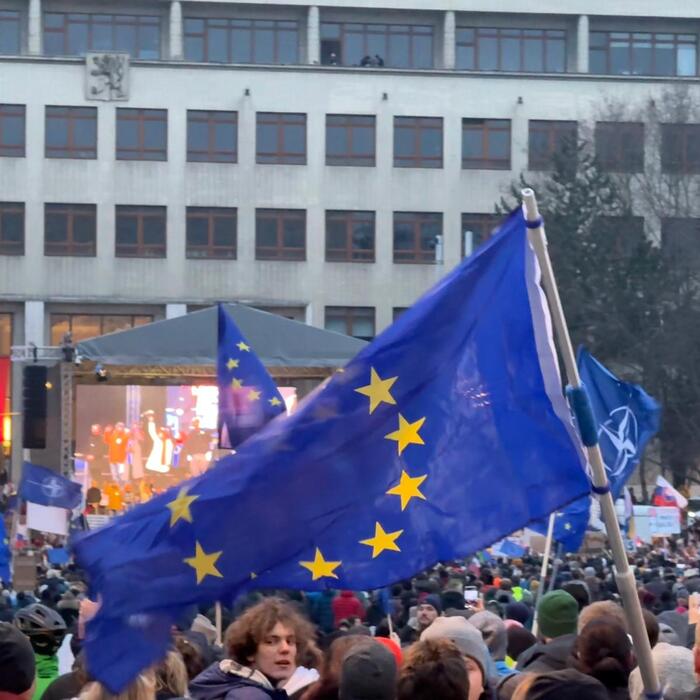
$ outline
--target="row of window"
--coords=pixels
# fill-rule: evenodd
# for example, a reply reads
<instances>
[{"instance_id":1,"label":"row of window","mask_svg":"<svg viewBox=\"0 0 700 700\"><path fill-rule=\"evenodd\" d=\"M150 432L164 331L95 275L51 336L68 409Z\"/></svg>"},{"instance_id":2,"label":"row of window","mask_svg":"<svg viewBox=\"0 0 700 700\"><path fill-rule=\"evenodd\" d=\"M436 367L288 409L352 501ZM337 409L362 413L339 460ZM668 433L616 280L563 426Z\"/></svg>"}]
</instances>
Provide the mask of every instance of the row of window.
<instances>
[{"instance_id":1,"label":"row of window","mask_svg":"<svg viewBox=\"0 0 700 700\"><path fill-rule=\"evenodd\" d=\"M300 23L294 19L281 20L201 17L186 17L183 22L184 57L188 60L198 62L269 64L300 64ZM430 25L360 22L323 22L321 26L321 63L327 65L360 66L385 66L395 68L429 69L435 67L435 27ZM565 30L550 28L461 27L456 30L456 69L468 70L563 73L567 71L567 38ZM91 51L125 51L140 59L161 59L161 20L160 16L119 14L47 12L43 17L43 51L49 56L76 56ZM697 74L697 35L656 32L590 31L590 72L600 74L629 75L692 76ZM19 54L21 46L21 16L19 11L3 10L0 14L0 53Z\"/></svg>"},{"instance_id":2,"label":"row of window","mask_svg":"<svg viewBox=\"0 0 700 700\"><path fill-rule=\"evenodd\" d=\"M45 157L50 158L97 159L97 108L46 106L45 111ZM187 110L187 160L191 162L237 163L238 158L238 112ZM116 123L116 159L121 160L167 161L167 110L118 108ZM307 164L307 127L305 114L258 112L256 116L256 162L260 164L280 164L303 165ZM372 115L330 115L326 116L326 164L332 166L357 166L372 167L376 165L376 117ZM393 167L443 168L443 119L438 117L394 117ZM462 122L462 168L467 169L511 169L511 121L507 119L484 119L464 118ZM642 172L644 168L644 124L635 122L597 122L595 128L595 144L601 168L613 172ZM700 173L700 124L663 124L661 128L661 155L663 171L673 173ZM529 120L528 168L533 171L551 169L554 155L568 143L575 143L578 137L578 126L576 121ZM25 105L0 104L0 156L21 157L25 155Z\"/></svg>"},{"instance_id":3,"label":"row of window","mask_svg":"<svg viewBox=\"0 0 700 700\"><path fill-rule=\"evenodd\" d=\"M44 254L48 256L79 256L94 257L97 252L97 206L90 204L44 204ZM186 207L186 257L192 259L237 259L237 209L220 207ZM166 207L117 205L115 209L115 257L166 258ZM255 254L257 260L306 260L306 210L257 209L255 219ZM325 214L325 260L332 262L375 262L375 212L328 210ZM393 216L393 260L397 263L433 263L442 237L442 214L431 212L395 212ZM23 255L25 246L25 208L22 202L0 202L0 255ZM463 237L463 255L481 242L497 224L497 216L483 214L462 214L462 231L470 233Z\"/></svg>"}]
</instances>

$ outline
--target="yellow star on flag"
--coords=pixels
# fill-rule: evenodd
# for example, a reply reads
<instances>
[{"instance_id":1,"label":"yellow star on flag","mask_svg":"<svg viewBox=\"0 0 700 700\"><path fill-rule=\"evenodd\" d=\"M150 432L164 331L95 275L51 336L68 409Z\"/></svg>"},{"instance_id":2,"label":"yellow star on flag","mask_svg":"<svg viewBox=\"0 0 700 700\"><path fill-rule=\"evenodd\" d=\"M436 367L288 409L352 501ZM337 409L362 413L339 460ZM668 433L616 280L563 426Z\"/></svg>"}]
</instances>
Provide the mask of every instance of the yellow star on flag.
<instances>
[{"instance_id":1,"label":"yellow star on flag","mask_svg":"<svg viewBox=\"0 0 700 700\"><path fill-rule=\"evenodd\" d=\"M251 389L248 393L246 398L250 401L255 401L260 399L261 392L253 389Z\"/></svg>"},{"instance_id":2,"label":"yellow star on flag","mask_svg":"<svg viewBox=\"0 0 700 700\"><path fill-rule=\"evenodd\" d=\"M195 553L194 557L187 558L182 561L196 570L197 584L200 584L206 576L223 577L223 575L216 567L216 563L222 554L222 551L214 552L208 554L204 552L199 542L196 541Z\"/></svg>"},{"instance_id":3,"label":"yellow star on flag","mask_svg":"<svg viewBox=\"0 0 700 700\"><path fill-rule=\"evenodd\" d=\"M389 533L385 532L380 523L376 521L375 526L375 532L374 537L360 541L360 544L366 545L372 547L372 558L375 558L384 551L387 550L400 552L401 551L396 541L402 534L404 530L401 530Z\"/></svg>"},{"instance_id":4,"label":"yellow star on flag","mask_svg":"<svg viewBox=\"0 0 700 700\"><path fill-rule=\"evenodd\" d=\"M237 368L238 368L239 364L239 360L234 359L230 358L227 363L226 367L230 370Z\"/></svg>"},{"instance_id":5,"label":"yellow star on flag","mask_svg":"<svg viewBox=\"0 0 700 700\"><path fill-rule=\"evenodd\" d=\"M400 456L404 449L410 444L424 445L424 441L420 436L418 432L425 422L425 417L421 418L413 423L410 423L399 413L399 429L387 435L384 438L397 441L398 453Z\"/></svg>"},{"instance_id":6,"label":"yellow star on flag","mask_svg":"<svg viewBox=\"0 0 700 700\"><path fill-rule=\"evenodd\" d=\"M312 580L315 581L323 577L328 577L337 579L338 577L334 572L335 569L343 563L340 561L326 561L323 556L319 548L316 547L314 561L304 561L298 562L302 567L310 571L312 575Z\"/></svg>"},{"instance_id":7,"label":"yellow star on flag","mask_svg":"<svg viewBox=\"0 0 700 700\"><path fill-rule=\"evenodd\" d=\"M276 397L274 397L270 399L269 400L270 405L274 406L275 407L279 406L283 403Z\"/></svg>"},{"instance_id":8,"label":"yellow star on flag","mask_svg":"<svg viewBox=\"0 0 700 700\"><path fill-rule=\"evenodd\" d=\"M231 383L232 388L235 389L242 389L243 385L243 380L238 379L234 378Z\"/></svg>"},{"instance_id":9,"label":"yellow star on flag","mask_svg":"<svg viewBox=\"0 0 700 700\"><path fill-rule=\"evenodd\" d=\"M244 341L240 341L237 345L238 349L242 352L249 352L250 348Z\"/></svg>"},{"instance_id":10,"label":"yellow star on flag","mask_svg":"<svg viewBox=\"0 0 700 700\"><path fill-rule=\"evenodd\" d=\"M253 580L257 579L258 576L257 575L255 572L251 572L250 576L251 580Z\"/></svg>"},{"instance_id":11,"label":"yellow star on flag","mask_svg":"<svg viewBox=\"0 0 700 700\"><path fill-rule=\"evenodd\" d=\"M427 500L424 494L420 491L420 487L427 477L427 474L422 476L412 477L406 472L402 470L399 484L386 492L387 495L396 495L401 497L401 511L405 510L411 499L416 498Z\"/></svg>"},{"instance_id":12,"label":"yellow star on flag","mask_svg":"<svg viewBox=\"0 0 700 700\"><path fill-rule=\"evenodd\" d=\"M571 523L567 522L564 527L568 531L572 529L572 527Z\"/></svg>"},{"instance_id":13,"label":"yellow star on flag","mask_svg":"<svg viewBox=\"0 0 700 700\"><path fill-rule=\"evenodd\" d=\"M397 376L385 379L381 379L375 369L371 367L371 373L370 384L355 389L355 391L369 397L370 401L369 406L369 413L372 414L375 409L383 402L390 404L395 405L396 401L390 393L391 388L398 378Z\"/></svg>"},{"instance_id":14,"label":"yellow star on flag","mask_svg":"<svg viewBox=\"0 0 700 700\"><path fill-rule=\"evenodd\" d=\"M189 496L186 488L181 488L176 498L166 505L171 510L170 523L170 528L180 520L180 518L192 524L193 520L190 508L191 504L200 496L196 495Z\"/></svg>"}]
</instances>

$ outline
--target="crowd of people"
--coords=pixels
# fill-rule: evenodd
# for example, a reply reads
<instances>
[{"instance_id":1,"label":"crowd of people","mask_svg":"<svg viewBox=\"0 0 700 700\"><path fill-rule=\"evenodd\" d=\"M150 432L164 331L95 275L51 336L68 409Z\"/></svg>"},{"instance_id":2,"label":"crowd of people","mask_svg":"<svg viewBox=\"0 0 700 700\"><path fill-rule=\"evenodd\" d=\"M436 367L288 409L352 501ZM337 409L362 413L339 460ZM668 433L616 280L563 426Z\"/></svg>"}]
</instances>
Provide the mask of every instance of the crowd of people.
<instances>
[{"instance_id":1,"label":"crowd of people","mask_svg":"<svg viewBox=\"0 0 700 700\"><path fill-rule=\"evenodd\" d=\"M2 590L0 602L0 700L168 700L181 697L196 700L579 700L643 700L644 690L608 556L566 556L555 562L544 582L539 582L540 557L529 553L518 559L446 563L383 591L256 591L240 596L224 608L225 634L218 645L213 609L196 608L172 630L172 647L159 664L144 671L117 697L92 678L82 647L86 623L97 609L75 564L44 569L36 591ZM666 700L700 699L700 638L697 643L691 595L700 592L696 532L686 532L683 537L630 554L653 658Z\"/></svg>"}]
</instances>

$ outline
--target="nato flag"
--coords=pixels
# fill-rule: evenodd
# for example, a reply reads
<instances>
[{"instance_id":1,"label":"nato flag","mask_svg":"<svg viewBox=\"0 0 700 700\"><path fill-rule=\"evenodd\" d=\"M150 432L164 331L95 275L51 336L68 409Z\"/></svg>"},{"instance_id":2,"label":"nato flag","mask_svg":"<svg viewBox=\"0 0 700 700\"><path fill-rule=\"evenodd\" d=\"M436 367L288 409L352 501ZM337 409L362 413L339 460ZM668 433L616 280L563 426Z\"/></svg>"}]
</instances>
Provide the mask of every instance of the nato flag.
<instances>
[{"instance_id":1,"label":"nato flag","mask_svg":"<svg viewBox=\"0 0 700 700\"><path fill-rule=\"evenodd\" d=\"M45 467L24 462L22 474L18 492L21 499L30 502L46 506L53 506L70 510L80 505L81 501L81 485Z\"/></svg>"},{"instance_id":2,"label":"nato flag","mask_svg":"<svg viewBox=\"0 0 700 700\"><path fill-rule=\"evenodd\" d=\"M410 576L438 562L468 555L589 492L584 459L561 389L536 260L529 243L523 213L518 209L505 220L498 234L443 279L288 417L270 423L209 471L135 509L75 542L77 561L90 575L93 595L101 595L102 609L89 626L86 649L89 672L113 690L121 689L141 669L161 658L168 644L170 624L186 606L226 598L248 587L318 590L324 588L375 589Z\"/></svg>"}]
</instances>

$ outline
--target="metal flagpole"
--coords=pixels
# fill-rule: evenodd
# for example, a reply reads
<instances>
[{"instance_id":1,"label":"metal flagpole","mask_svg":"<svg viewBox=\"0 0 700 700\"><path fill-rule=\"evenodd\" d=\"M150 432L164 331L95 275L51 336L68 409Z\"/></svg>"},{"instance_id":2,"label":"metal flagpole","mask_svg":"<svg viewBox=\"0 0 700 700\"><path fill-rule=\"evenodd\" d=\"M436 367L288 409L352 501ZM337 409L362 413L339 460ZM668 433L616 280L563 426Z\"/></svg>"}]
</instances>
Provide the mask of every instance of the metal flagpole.
<instances>
[{"instance_id":1,"label":"metal flagpole","mask_svg":"<svg viewBox=\"0 0 700 700\"><path fill-rule=\"evenodd\" d=\"M540 575L540 581L535 602L535 608L532 626L532 634L537 638L538 630L538 622L537 609L539 601L543 594L548 566L551 552L556 513L552 512L549 517L548 527L542 565Z\"/></svg>"},{"instance_id":2,"label":"metal flagpole","mask_svg":"<svg viewBox=\"0 0 700 700\"><path fill-rule=\"evenodd\" d=\"M521 191L529 230L529 238L540 265L543 285L549 302L550 311L570 389L570 398L592 470L592 489L599 501L614 559L615 573L647 698L651 700L662 698L660 687L643 618L634 576L630 570L613 500L610 490L600 449L597 440L597 431L589 401L581 382L560 298L547 248L547 243L542 219L539 213L533 189L527 188Z\"/></svg>"}]
</instances>

